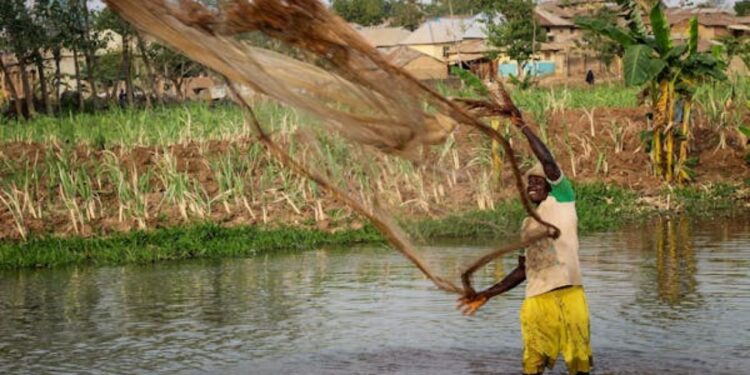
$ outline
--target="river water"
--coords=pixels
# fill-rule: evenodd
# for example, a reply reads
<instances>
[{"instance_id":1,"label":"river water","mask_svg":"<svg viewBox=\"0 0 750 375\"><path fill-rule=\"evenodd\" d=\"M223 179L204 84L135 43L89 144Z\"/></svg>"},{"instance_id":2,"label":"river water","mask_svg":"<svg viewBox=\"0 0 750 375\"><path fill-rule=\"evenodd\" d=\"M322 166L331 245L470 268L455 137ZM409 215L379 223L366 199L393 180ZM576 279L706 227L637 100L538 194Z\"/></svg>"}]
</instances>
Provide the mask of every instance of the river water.
<instances>
[{"instance_id":1,"label":"river water","mask_svg":"<svg viewBox=\"0 0 750 375\"><path fill-rule=\"evenodd\" d=\"M277 254L253 258L177 262L143 266L91 267L0 272L0 373L5 374L256 374L375 374L520 374L521 341L517 314L524 291L521 287L488 303L475 317L463 317L454 310L454 296L436 290L394 251L377 246ZM659 220L609 233L582 236L580 255L591 313L595 368L597 374L750 374L750 217L691 222L685 219ZM476 284L489 285L515 265L511 257L490 265L475 276ZM460 258L482 251L478 244L468 244L434 247L428 252ZM551 373L565 373L564 364L560 361ZM447 262L443 271L459 265Z\"/></svg>"}]
</instances>

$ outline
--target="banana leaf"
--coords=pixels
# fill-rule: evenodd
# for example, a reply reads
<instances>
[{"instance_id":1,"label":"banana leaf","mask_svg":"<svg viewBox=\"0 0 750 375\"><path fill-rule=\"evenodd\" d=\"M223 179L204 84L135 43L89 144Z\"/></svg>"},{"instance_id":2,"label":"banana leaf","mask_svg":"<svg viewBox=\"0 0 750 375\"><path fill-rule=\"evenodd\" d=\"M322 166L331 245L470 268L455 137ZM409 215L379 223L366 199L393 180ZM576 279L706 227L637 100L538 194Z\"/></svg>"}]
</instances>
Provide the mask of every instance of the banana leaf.
<instances>
[{"instance_id":1,"label":"banana leaf","mask_svg":"<svg viewBox=\"0 0 750 375\"><path fill-rule=\"evenodd\" d=\"M661 7L661 2L657 2L652 9L650 15L651 25L655 40L656 49L662 56L668 54L672 48L670 25Z\"/></svg>"},{"instance_id":2,"label":"banana leaf","mask_svg":"<svg viewBox=\"0 0 750 375\"><path fill-rule=\"evenodd\" d=\"M624 77L626 85L640 85L657 76L666 67L666 63L662 60L654 57L654 51L650 46L640 44L627 47L625 53L623 60L624 68Z\"/></svg>"},{"instance_id":3,"label":"banana leaf","mask_svg":"<svg viewBox=\"0 0 750 375\"><path fill-rule=\"evenodd\" d=\"M698 24L697 17L693 16L690 20L689 27L689 37L688 41L689 51L689 55L693 55L697 53L698 47Z\"/></svg>"},{"instance_id":4,"label":"banana leaf","mask_svg":"<svg viewBox=\"0 0 750 375\"><path fill-rule=\"evenodd\" d=\"M619 43L624 47L636 44L637 42L634 38L625 31L600 19L586 18L576 18L575 23L581 28L590 30L609 38Z\"/></svg>"}]
</instances>

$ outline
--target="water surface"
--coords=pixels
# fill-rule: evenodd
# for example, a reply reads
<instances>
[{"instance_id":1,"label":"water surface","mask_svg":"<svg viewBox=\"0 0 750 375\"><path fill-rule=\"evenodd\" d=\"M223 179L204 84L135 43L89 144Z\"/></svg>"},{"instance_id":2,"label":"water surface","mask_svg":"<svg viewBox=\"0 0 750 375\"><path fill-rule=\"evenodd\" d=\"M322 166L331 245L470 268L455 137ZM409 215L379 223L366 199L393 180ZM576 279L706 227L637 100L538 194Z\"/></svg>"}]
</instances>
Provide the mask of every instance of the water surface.
<instances>
[{"instance_id":1,"label":"water surface","mask_svg":"<svg viewBox=\"0 0 750 375\"><path fill-rule=\"evenodd\" d=\"M95 267L0 272L0 374L35 374L56 373L98 374L311 373L342 374L398 373L407 374L519 374L521 345L518 317L523 287L490 302L474 318L461 317L454 309L455 296L438 291L398 254L384 248L324 249L299 253L282 253L255 258L176 262L145 266ZM615 232L581 237L580 255L592 318L592 334L596 374L688 373L737 374L750 372L750 217L709 221L660 220ZM467 259L485 249L487 244L433 246L426 252L443 273L452 274ZM511 257L491 265L476 275L476 283L488 286L512 268L516 260ZM560 362L552 373L565 373Z\"/></svg>"}]
</instances>

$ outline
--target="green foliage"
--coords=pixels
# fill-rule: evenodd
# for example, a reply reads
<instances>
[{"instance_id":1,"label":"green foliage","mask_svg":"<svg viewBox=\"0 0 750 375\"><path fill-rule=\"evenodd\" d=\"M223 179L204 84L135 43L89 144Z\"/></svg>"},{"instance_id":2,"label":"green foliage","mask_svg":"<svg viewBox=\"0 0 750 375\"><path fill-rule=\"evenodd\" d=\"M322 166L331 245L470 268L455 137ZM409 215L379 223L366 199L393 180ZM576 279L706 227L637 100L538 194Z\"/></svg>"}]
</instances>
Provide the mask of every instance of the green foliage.
<instances>
[{"instance_id":1,"label":"green foliage","mask_svg":"<svg viewBox=\"0 0 750 375\"><path fill-rule=\"evenodd\" d=\"M45 237L31 239L25 242L0 242L0 269L31 267L52 267L70 264L100 264L151 263L159 261L194 258L236 257L256 255L286 249L296 250L313 249L321 246L383 241L378 232L369 226L359 230L329 233L313 230L286 228L264 230L257 227L241 227L225 228L212 223L205 223L197 225L156 230L149 232L139 231L105 237L83 238L77 237L67 238Z\"/></svg>"},{"instance_id":2,"label":"green foliage","mask_svg":"<svg viewBox=\"0 0 750 375\"><path fill-rule=\"evenodd\" d=\"M584 88L578 87L561 88L535 87L525 91L517 90L510 93L520 109L545 112L555 106L562 108L589 108L593 107L622 108L633 108L638 107L637 98L638 89L634 87L625 87L621 85L595 85L597 86Z\"/></svg>"},{"instance_id":3,"label":"green foliage","mask_svg":"<svg viewBox=\"0 0 750 375\"><path fill-rule=\"evenodd\" d=\"M576 184L576 208L578 215L580 232L588 232L612 230L626 222L643 216L648 211L637 204L637 196L634 192L618 186L596 183L594 184Z\"/></svg>"},{"instance_id":4,"label":"green foliage","mask_svg":"<svg viewBox=\"0 0 750 375\"><path fill-rule=\"evenodd\" d=\"M723 46L722 52L725 56L726 61L730 62L736 56L740 58L746 66L750 69L750 36L738 36L728 35L720 38L719 39Z\"/></svg>"},{"instance_id":5,"label":"green foliage","mask_svg":"<svg viewBox=\"0 0 750 375\"><path fill-rule=\"evenodd\" d=\"M510 75L509 78L510 83L520 90L527 90L533 87L536 81L534 75L525 75L521 78L516 77L516 75Z\"/></svg>"},{"instance_id":6,"label":"green foliage","mask_svg":"<svg viewBox=\"0 0 750 375\"><path fill-rule=\"evenodd\" d=\"M66 37L63 44L67 49L76 49L80 52L88 53L93 60L95 57L95 51L105 46L106 42L101 36L100 30L91 26L91 18L96 16L96 12L93 13L88 9L87 2L83 0L54 0L59 2L63 10L60 15L63 19L66 32Z\"/></svg>"},{"instance_id":7,"label":"green foliage","mask_svg":"<svg viewBox=\"0 0 750 375\"><path fill-rule=\"evenodd\" d=\"M654 51L650 46L641 44L636 44L626 47L623 59L624 71L624 80L629 85L639 86L653 79L665 68L666 64L661 60L652 58Z\"/></svg>"},{"instance_id":8,"label":"green foliage","mask_svg":"<svg viewBox=\"0 0 750 375\"><path fill-rule=\"evenodd\" d=\"M735 13L739 16L750 16L750 0L743 0L741 1L737 1L734 6Z\"/></svg>"},{"instance_id":9,"label":"green foliage","mask_svg":"<svg viewBox=\"0 0 750 375\"><path fill-rule=\"evenodd\" d=\"M636 0L616 0L617 4L621 7L626 14L625 18L629 32L627 32L637 40L642 40L646 39L648 32L641 15L641 7Z\"/></svg>"},{"instance_id":10,"label":"green foliage","mask_svg":"<svg viewBox=\"0 0 750 375\"><path fill-rule=\"evenodd\" d=\"M453 65L450 70L451 74L457 77L462 81L464 89L460 96L463 97L482 97L488 94L486 87L478 77L469 71Z\"/></svg>"},{"instance_id":11,"label":"green foliage","mask_svg":"<svg viewBox=\"0 0 750 375\"><path fill-rule=\"evenodd\" d=\"M576 41L578 47L584 49L589 50L595 53L597 58L600 60L609 68L616 56L621 56L624 52L624 44L632 42L628 34L622 32L617 28L610 28L612 38L606 37L599 33L588 30L584 31L581 39ZM607 25L616 25L618 14L609 7L601 7L595 11L591 17L577 18L577 22L588 22L600 25L596 28L605 29Z\"/></svg>"},{"instance_id":12,"label":"green foliage","mask_svg":"<svg viewBox=\"0 0 750 375\"><path fill-rule=\"evenodd\" d=\"M522 70L528 61L532 58L535 51L539 50L540 43L546 41L547 37L544 28L538 27L532 15L535 7L535 2L531 0L488 0L484 2L485 20L489 44L497 47L511 59L517 61ZM503 22L496 22L502 16Z\"/></svg>"},{"instance_id":13,"label":"green foliage","mask_svg":"<svg viewBox=\"0 0 750 375\"><path fill-rule=\"evenodd\" d=\"M620 43L625 49L623 60L624 80L627 85L638 86L649 84L652 97L652 104L655 115L652 141L658 143L650 148L654 172L663 177L669 184L674 181L683 182L691 179L692 172L687 165L687 140L689 136L689 121L676 118L681 103L691 103L696 89L701 82L713 80L725 80L726 63L721 57L721 51L715 49L709 53L697 52L698 34L697 18L693 17L690 21L689 33L687 45L675 45L671 38L671 28L662 8L661 2L656 2L651 9L649 16L652 29L650 36L646 31L636 2L623 0L619 2L628 12L629 30L621 30L618 26L595 20L578 21L579 26L593 31ZM680 134L674 125L684 128Z\"/></svg>"},{"instance_id":14,"label":"green foliage","mask_svg":"<svg viewBox=\"0 0 750 375\"><path fill-rule=\"evenodd\" d=\"M673 190L676 199L682 206L681 208L688 213L702 216L706 216L716 214L730 215L740 208L735 199L738 187L734 185L723 183L717 183L699 187L678 187ZM663 194L670 194L666 190Z\"/></svg>"},{"instance_id":15,"label":"green foliage","mask_svg":"<svg viewBox=\"0 0 750 375\"><path fill-rule=\"evenodd\" d=\"M20 59L28 59L40 42L41 33L39 33L38 26L34 21L32 17L31 11L26 5L25 0L5 0L0 3L0 29L3 35L2 42L2 47L10 50Z\"/></svg>"},{"instance_id":16,"label":"green foliage","mask_svg":"<svg viewBox=\"0 0 750 375\"><path fill-rule=\"evenodd\" d=\"M424 8L425 12L428 17L436 17L452 15L473 15L481 12L484 8L486 0L434 0L429 2L425 2Z\"/></svg>"},{"instance_id":17,"label":"green foliage","mask_svg":"<svg viewBox=\"0 0 750 375\"><path fill-rule=\"evenodd\" d=\"M386 6L387 4L385 0L334 0L332 3L332 8L334 12L349 22L353 22L363 26L367 26L376 25L382 23L388 15Z\"/></svg>"},{"instance_id":18,"label":"green foliage","mask_svg":"<svg viewBox=\"0 0 750 375\"><path fill-rule=\"evenodd\" d=\"M422 5L416 0L396 0L391 3L391 15L390 22L391 26L400 26L412 31L416 30L420 26L424 19L424 12L422 9Z\"/></svg>"},{"instance_id":19,"label":"green foliage","mask_svg":"<svg viewBox=\"0 0 750 375\"><path fill-rule=\"evenodd\" d=\"M669 53L672 48L671 35L671 31L669 23L659 3L651 9L650 16L652 30L655 39L653 44L658 53L663 56Z\"/></svg>"},{"instance_id":20,"label":"green foliage","mask_svg":"<svg viewBox=\"0 0 750 375\"><path fill-rule=\"evenodd\" d=\"M615 24L593 19L582 19L577 21L578 25L619 43L625 48L623 60L626 85L642 85L648 82L660 82L664 80L675 83L678 91L689 94L697 82L705 78L724 79L725 63L713 54L697 52L698 31L696 18L691 19L687 46L674 44L671 39L671 30L660 3L653 6L649 15L653 31L649 34L643 25L638 6L631 1L622 1L622 5L628 10L629 30L620 29Z\"/></svg>"},{"instance_id":21,"label":"green foliage","mask_svg":"<svg viewBox=\"0 0 750 375\"><path fill-rule=\"evenodd\" d=\"M185 78L196 76L206 71L205 67L181 54L176 52L169 48L159 44L152 44L149 48L147 52L150 56L156 69L169 81L178 88L177 92L179 97L182 94L181 86Z\"/></svg>"},{"instance_id":22,"label":"green foliage","mask_svg":"<svg viewBox=\"0 0 750 375\"><path fill-rule=\"evenodd\" d=\"M118 80L124 79L122 69L122 52L116 51L118 52L108 52L99 56L99 68L98 73L100 80L108 84L111 84Z\"/></svg>"},{"instance_id":23,"label":"green foliage","mask_svg":"<svg viewBox=\"0 0 750 375\"><path fill-rule=\"evenodd\" d=\"M106 8L97 14L94 20L94 27L101 32L108 30L110 30L126 38L135 34L135 30L123 19L115 12L108 8Z\"/></svg>"}]
</instances>

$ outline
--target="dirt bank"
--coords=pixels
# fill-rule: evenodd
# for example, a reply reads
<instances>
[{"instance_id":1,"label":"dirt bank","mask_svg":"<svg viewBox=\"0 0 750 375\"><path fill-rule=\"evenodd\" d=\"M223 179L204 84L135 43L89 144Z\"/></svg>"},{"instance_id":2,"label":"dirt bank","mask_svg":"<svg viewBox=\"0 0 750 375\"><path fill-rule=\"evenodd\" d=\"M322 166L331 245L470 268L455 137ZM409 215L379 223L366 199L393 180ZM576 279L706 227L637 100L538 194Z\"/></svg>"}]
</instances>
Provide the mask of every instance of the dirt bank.
<instances>
[{"instance_id":1,"label":"dirt bank","mask_svg":"<svg viewBox=\"0 0 750 375\"><path fill-rule=\"evenodd\" d=\"M347 227L361 227L362 223L350 210L297 178L278 173L274 163L264 156L243 164L254 143L250 138L174 145L167 147L128 147L116 146L98 149L89 145L60 145L33 143L7 143L0 145L0 178L4 181L0 209L0 240L42 234L69 235L89 235L172 226L195 221L210 220L228 226L240 224L287 224L331 230ZM640 140L640 132L647 128L645 109L615 109L597 108L592 111L572 110L551 113L547 124L534 128L545 137L564 170L573 180L584 183L601 182L625 187L647 197L657 196L664 184L652 175L648 157ZM515 196L508 168L503 171L503 184L481 182L481 176L487 176L490 164L475 161L487 159L490 146L486 139L461 127L456 134L455 171L449 194L442 191L445 179L422 178L430 171L423 166L438 166L445 156L441 154L441 146L435 146L425 158L422 168L409 175L397 170L383 172L383 180L393 179L391 202L403 215L437 217L452 212L491 208L492 202ZM744 159L743 140L736 134L728 134L728 147L717 150L718 134L699 117L691 144L692 156L697 157L694 185L717 183L742 184L750 178L750 169ZM511 138L521 165L530 165L533 161L521 136L513 130ZM227 187L226 176L236 176L243 180L241 193ZM235 156L232 174L222 174L220 161ZM60 175L63 167L71 176L67 186ZM92 191L90 196L71 196L71 191Z\"/></svg>"}]
</instances>

